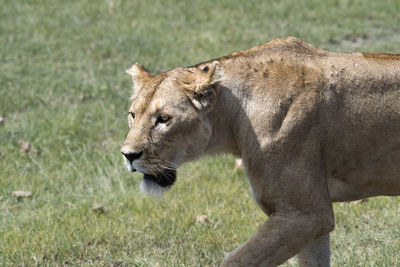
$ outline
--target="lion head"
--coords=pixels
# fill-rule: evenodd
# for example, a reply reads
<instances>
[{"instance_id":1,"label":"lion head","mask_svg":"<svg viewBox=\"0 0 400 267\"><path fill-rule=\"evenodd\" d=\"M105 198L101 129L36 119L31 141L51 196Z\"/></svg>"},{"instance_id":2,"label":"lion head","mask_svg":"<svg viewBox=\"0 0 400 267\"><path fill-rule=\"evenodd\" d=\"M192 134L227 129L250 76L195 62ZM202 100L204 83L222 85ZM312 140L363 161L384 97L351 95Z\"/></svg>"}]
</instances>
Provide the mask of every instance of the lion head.
<instances>
[{"instance_id":1,"label":"lion head","mask_svg":"<svg viewBox=\"0 0 400 267\"><path fill-rule=\"evenodd\" d=\"M138 64L134 64L127 72L132 78L134 86L134 93L128 115L129 131L121 149L126 165L130 171L138 171L144 174L141 184L142 191L153 194L160 194L170 188L176 180L176 169L185 162L192 160L200 156L205 150L212 134L211 124L206 115L210 112L217 99L219 88L216 79L216 70L220 64L217 60L202 67L177 68L167 72L156 75L152 75L147 69Z\"/></svg>"}]
</instances>

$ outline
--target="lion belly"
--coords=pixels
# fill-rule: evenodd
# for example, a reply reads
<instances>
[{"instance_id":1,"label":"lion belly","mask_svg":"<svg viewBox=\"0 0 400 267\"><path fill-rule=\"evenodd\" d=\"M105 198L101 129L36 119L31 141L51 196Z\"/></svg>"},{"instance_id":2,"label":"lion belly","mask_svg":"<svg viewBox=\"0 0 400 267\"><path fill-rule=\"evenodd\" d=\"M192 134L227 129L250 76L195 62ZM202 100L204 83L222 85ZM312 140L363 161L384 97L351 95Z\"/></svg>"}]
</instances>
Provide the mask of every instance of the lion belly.
<instances>
[{"instance_id":1,"label":"lion belly","mask_svg":"<svg viewBox=\"0 0 400 267\"><path fill-rule=\"evenodd\" d=\"M345 201L380 195L400 195L400 68L400 64L396 62L390 65L377 61L370 61L366 60L350 65L342 66L341 69L345 69L330 85L324 93L325 97L321 112L324 126L324 131L322 143L324 144L324 161L328 182L329 191L334 201Z\"/></svg>"}]
</instances>

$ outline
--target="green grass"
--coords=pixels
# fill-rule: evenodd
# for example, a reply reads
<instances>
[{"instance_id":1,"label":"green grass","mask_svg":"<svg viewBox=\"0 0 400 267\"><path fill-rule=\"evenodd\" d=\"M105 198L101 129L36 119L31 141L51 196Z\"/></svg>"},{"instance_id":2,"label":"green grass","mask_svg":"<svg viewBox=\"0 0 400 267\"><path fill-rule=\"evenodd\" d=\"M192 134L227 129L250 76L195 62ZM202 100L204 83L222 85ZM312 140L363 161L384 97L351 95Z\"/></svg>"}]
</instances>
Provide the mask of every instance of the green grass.
<instances>
[{"instance_id":1,"label":"green grass","mask_svg":"<svg viewBox=\"0 0 400 267\"><path fill-rule=\"evenodd\" d=\"M266 42L276 37L294 35L323 48L339 51L375 51L400 52L400 1L345 0L277 1L204 0L200 1L78 1L0 0L0 115L6 119L0 128L0 265L30 266L34 265L120 266L216 266L225 254L246 240L267 219L253 201L244 174L233 170L234 159L229 156L207 158L181 167L177 184L163 199L157 200L142 195L138 189L140 176L128 173L123 165L119 149L127 130L126 114L131 93L130 79L123 71L136 61L157 72L180 66L190 65ZM400 266L399 198L376 198L360 204L335 204L336 229L332 236L332 266ZM19 140L29 141L41 153L19 153ZM11 195L14 190L32 191L32 196L26 200L18 200ZM97 202L108 209L104 214L95 213L91 209ZM206 214L211 222L196 225L196 216Z\"/></svg>"}]
</instances>

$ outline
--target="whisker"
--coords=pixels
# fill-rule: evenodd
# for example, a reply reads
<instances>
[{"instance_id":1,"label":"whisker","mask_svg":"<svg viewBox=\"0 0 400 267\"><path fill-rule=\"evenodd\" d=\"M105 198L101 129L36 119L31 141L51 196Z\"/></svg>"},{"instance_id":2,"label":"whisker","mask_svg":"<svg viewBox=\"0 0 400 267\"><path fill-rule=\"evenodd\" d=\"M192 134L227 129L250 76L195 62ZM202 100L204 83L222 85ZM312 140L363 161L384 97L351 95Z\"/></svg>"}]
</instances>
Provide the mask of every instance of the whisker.
<instances>
[{"instance_id":1,"label":"whisker","mask_svg":"<svg viewBox=\"0 0 400 267\"><path fill-rule=\"evenodd\" d=\"M166 165L171 165L171 167L175 169L175 170L179 168L180 167L176 164L167 160L162 160L166 163L168 164Z\"/></svg>"},{"instance_id":2,"label":"whisker","mask_svg":"<svg viewBox=\"0 0 400 267\"><path fill-rule=\"evenodd\" d=\"M178 164L175 163L167 160L164 160L165 162L172 165L172 166L179 167Z\"/></svg>"}]
</instances>

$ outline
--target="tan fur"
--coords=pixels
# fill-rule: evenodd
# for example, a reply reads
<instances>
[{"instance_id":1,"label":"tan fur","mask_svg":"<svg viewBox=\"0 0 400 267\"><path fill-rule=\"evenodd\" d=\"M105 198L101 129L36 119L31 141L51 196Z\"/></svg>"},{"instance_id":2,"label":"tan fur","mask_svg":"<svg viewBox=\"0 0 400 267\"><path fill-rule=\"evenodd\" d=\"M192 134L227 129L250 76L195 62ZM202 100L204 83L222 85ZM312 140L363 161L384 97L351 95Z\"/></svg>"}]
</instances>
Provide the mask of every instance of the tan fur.
<instances>
[{"instance_id":1,"label":"tan fur","mask_svg":"<svg viewBox=\"0 0 400 267\"><path fill-rule=\"evenodd\" d=\"M137 66L131 69L136 91L130 111L136 112L136 117L122 148L123 152L144 151L143 156L132 164L140 171L155 173L167 165L175 167L206 154L229 152L242 158L255 200L269 218L256 234L226 257L220 266L276 266L303 250L300 259L301 266L329 266L329 233L334 227L332 201L348 201L380 195L400 195L400 55L357 53L349 54L328 52L293 37L274 40L261 46L186 68L179 68L157 75L151 75L145 70ZM154 126L157 116L164 113L172 117L169 124L158 128Z\"/></svg>"}]
</instances>

